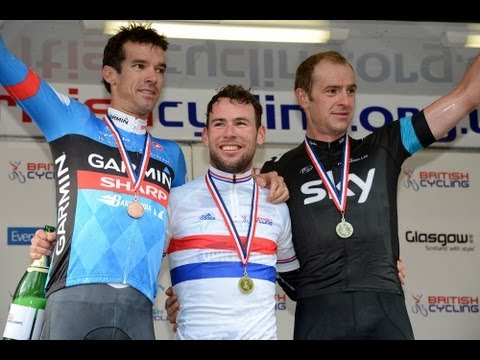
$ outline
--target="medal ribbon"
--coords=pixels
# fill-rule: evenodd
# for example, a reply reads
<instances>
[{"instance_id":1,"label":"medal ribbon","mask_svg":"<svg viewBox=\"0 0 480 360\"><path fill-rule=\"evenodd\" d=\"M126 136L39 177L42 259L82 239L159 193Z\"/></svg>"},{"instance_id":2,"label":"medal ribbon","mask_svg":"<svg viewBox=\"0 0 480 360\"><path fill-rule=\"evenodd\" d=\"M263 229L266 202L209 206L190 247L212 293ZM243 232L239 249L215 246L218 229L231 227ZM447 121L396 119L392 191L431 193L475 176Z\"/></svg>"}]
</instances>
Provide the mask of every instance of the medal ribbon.
<instances>
[{"instance_id":1,"label":"medal ribbon","mask_svg":"<svg viewBox=\"0 0 480 360\"><path fill-rule=\"evenodd\" d=\"M213 180L212 174L209 169L205 176L205 180L207 187L215 202L222 216L230 234L234 239L237 247L237 251L239 255L244 268L247 266L251 250L251 245L254 235L256 227L258 210L258 194L259 192L257 183L252 179L253 183L253 188L251 205L250 216L250 221L248 229L245 247L243 245L234 223L216 185Z\"/></svg>"},{"instance_id":2,"label":"medal ribbon","mask_svg":"<svg viewBox=\"0 0 480 360\"><path fill-rule=\"evenodd\" d=\"M350 153L350 139L346 133L345 137L343 153L343 163L342 174L340 182L340 190L337 189L332 179L327 174L312 148L307 138L305 140L305 146L310 159L323 182L329 194L338 210L343 214L345 212L347 201L347 192L349 179Z\"/></svg>"},{"instance_id":3,"label":"medal ribbon","mask_svg":"<svg viewBox=\"0 0 480 360\"><path fill-rule=\"evenodd\" d=\"M118 131L115 125L107 114L103 119L104 121L111 131L117 144L120 154L124 163L126 167L128 177L133 184L133 191L135 194L135 198L138 190L140 186L142 180L146 172L151 153L151 138L148 132L146 134L146 138L144 146L144 149L139 169L135 172L129 156L125 148L124 144Z\"/></svg>"}]
</instances>

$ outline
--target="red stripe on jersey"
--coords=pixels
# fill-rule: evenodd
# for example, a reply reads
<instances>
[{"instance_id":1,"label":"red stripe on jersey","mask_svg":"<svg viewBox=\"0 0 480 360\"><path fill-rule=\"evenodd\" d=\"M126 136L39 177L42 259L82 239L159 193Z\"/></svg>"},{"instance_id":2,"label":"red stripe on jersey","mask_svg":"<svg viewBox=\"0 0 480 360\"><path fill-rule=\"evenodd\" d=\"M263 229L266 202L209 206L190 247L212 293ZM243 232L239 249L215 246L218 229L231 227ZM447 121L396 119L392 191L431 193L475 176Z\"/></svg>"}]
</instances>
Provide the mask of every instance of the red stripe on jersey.
<instances>
[{"instance_id":1,"label":"red stripe on jersey","mask_svg":"<svg viewBox=\"0 0 480 360\"><path fill-rule=\"evenodd\" d=\"M27 75L23 81L15 85L9 86L4 86L5 90L14 98L18 100L24 100L33 96L36 95L40 86L40 79L38 75L29 68Z\"/></svg>"},{"instance_id":2,"label":"red stripe on jersey","mask_svg":"<svg viewBox=\"0 0 480 360\"><path fill-rule=\"evenodd\" d=\"M228 235L203 235L194 235L181 238L171 238L167 252L169 254L177 251L197 249L224 250L232 251L236 252L238 249L232 237ZM275 254L277 251L277 245L274 241L264 238L256 237L252 239L251 250L252 252L264 254ZM245 241L246 237L245 236L241 236L242 241Z\"/></svg>"}]
</instances>

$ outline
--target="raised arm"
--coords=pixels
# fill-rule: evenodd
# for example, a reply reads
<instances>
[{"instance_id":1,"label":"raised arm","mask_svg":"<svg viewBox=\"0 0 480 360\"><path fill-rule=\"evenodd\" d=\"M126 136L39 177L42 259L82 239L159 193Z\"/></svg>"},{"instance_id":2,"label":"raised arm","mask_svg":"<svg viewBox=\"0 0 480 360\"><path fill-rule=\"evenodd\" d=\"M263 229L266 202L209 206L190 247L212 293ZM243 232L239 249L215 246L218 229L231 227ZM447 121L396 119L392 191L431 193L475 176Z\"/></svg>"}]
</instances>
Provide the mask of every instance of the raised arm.
<instances>
[{"instance_id":1,"label":"raised arm","mask_svg":"<svg viewBox=\"0 0 480 360\"><path fill-rule=\"evenodd\" d=\"M467 115L475 109L480 106L480 55L477 55L464 74L462 78L453 91L446 95L438 99L424 109L424 114L434 137L438 140L444 136L449 131L460 121Z\"/></svg>"}]
</instances>

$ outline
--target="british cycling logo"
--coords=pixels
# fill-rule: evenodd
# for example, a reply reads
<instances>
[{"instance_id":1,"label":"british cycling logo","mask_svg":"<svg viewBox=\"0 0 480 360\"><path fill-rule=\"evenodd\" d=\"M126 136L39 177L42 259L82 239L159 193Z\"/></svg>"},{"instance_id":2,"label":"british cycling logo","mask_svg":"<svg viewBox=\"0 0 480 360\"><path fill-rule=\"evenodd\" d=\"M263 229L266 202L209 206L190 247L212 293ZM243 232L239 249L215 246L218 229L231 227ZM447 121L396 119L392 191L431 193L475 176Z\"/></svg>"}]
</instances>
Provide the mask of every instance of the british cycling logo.
<instances>
[{"instance_id":1,"label":"british cycling logo","mask_svg":"<svg viewBox=\"0 0 480 360\"><path fill-rule=\"evenodd\" d=\"M408 189L412 189L414 191L419 191L419 185L417 181L417 180L412 177L413 173L414 170L406 169L403 170L405 177L405 178L403 182L403 186Z\"/></svg>"},{"instance_id":2,"label":"british cycling logo","mask_svg":"<svg viewBox=\"0 0 480 360\"><path fill-rule=\"evenodd\" d=\"M23 165L21 160L15 161L9 160L10 170L8 176L9 180L23 184L28 180L53 180L54 178L53 164L46 162L32 162L30 161Z\"/></svg>"},{"instance_id":3,"label":"british cycling logo","mask_svg":"<svg viewBox=\"0 0 480 360\"><path fill-rule=\"evenodd\" d=\"M430 314L455 314L457 315L462 313L467 314L480 314L480 299L478 296L436 295L428 295L422 302L423 294L411 294L413 301L411 308L411 312L416 315L426 317Z\"/></svg>"},{"instance_id":4,"label":"british cycling logo","mask_svg":"<svg viewBox=\"0 0 480 360\"><path fill-rule=\"evenodd\" d=\"M276 293L274 297L275 299L275 310L278 311L286 311L287 309L287 296L282 290L280 293Z\"/></svg>"},{"instance_id":5,"label":"british cycling logo","mask_svg":"<svg viewBox=\"0 0 480 360\"><path fill-rule=\"evenodd\" d=\"M412 294L412 297L414 301L414 303L412 306L412 313L414 314L418 314L424 317L425 317L428 315L428 311L424 304L420 302L423 296L423 294L417 295Z\"/></svg>"},{"instance_id":6,"label":"british cycling logo","mask_svg":"<svg viewBox=\"0 0 480 360\"><path fill-rule=\"evenodd\" d=\"M404 188L417 192L421 189L434 188L444 189L453 188L470 188L469 177L469 172L449 171L437 171L431 170L427 171L423 170L418 170L414 177L414 170L410 169L403 169L404 178L402 184Z\"/></svg>"},{"instance_id":7,"label":"british cycling logo","mask_svg":"<svg viewBox=\"0 0 480 360\"><path fill-rule=\"evenodd\" d=\"M18 169L22 161L9 161L11 167L11 171L9 172L8 176L11 181L17 181L23 184L24 183L26 182L26 178L22 171Z\"/></svg>"}]
</instances>

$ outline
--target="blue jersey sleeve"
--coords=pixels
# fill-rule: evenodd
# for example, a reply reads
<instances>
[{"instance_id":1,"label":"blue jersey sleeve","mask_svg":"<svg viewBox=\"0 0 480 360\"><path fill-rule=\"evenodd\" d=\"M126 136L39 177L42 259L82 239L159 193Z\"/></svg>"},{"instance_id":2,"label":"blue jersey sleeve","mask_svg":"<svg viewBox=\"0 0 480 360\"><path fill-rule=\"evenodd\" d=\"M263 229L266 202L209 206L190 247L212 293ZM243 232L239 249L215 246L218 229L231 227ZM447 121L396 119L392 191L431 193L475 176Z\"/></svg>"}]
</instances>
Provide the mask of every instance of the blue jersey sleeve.
<instances>
[{"instance_id":1,"label":"blue jersey sleeve","mask_svg":"<svg viewBox=\"0 0 480 360\"><path fill-rule=\"evenodd\" d=\"M41 130L45 137L49 142L67 133L74 133L82 129L84 125L93 114L85 105L65 95L59 93L43 80L31 69L8 50L3 41L0 34L0 82L8 93L31 118Z\"/></svg>"}]
</instances>

